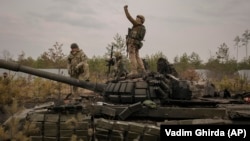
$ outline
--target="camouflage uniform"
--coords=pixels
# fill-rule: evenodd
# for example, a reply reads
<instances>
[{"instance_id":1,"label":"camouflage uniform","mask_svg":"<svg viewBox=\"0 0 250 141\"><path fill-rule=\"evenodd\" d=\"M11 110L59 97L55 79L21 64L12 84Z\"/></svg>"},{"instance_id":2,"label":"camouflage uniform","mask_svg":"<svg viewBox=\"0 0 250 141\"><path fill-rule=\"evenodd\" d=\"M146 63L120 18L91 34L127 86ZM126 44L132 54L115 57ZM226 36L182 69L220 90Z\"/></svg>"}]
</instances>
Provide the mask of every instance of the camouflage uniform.
<instances>
[{"instance_id":1,"label":"camouflage uniform","mask_svg":"<svg viewBox=\"0 0 250 141\"><path fill-rule=\"evenodd\" d=\"M68 57L68 63L67 65L68 73L71 77L82 80L87 81L89 80L89 66L87 62L88 59L84 52L80 49L78 47L77 44L73 43L71 46L72 49L75 48L77 48L74 52L73 49L70 53ZM77 91L77 87L74 86L73 89L73 93L76 93Z\"/></svg>"},{"instance_id":2,"label":"camouflage uniform","mask_svg":"<svg viewBox=\"0 0 250 141\"><path fill-rule=\"evenodd\" d=\"M142 41L146 32L145 26L143 24L145 20L143 16L141 15L137 15L137 18L135 19L132 18L128 11L127 6L124 6L124 9L126 16L128 19L133 25L131 29L129 29L129 32L126 39L127 39L127 50L128 52L131 65L131 71L129 75L133 75L138 73L138 71L144 73L145 73L145 69L142 61L139 55L139 50L142 46L143 45Z\"/></svg>"},{"instance_id":3,"label":"camouflage uniform","mask_svg":"<svg viewBox=\"0 0 250 141\"><path fill-rule=\"evenodd\" d=\"M127 69L126 69L124 60L122 58L122 54L120 52L116 52L115 54L114 67L114 75L117 80L119 77L122 77L127 75Z\"/></svg>"}]
</instances>

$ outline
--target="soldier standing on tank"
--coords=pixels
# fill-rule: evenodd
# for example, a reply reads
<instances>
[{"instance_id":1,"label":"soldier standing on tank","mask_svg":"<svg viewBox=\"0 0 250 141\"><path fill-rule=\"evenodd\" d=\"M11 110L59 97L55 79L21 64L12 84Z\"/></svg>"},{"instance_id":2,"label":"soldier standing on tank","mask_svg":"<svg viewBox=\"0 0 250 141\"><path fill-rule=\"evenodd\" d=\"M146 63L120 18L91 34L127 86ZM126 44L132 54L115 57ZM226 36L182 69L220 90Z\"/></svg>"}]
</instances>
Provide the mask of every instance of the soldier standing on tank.
<instances>
[{"instance_id":1,"label":"soldier standing on tank","mask_svg":"<svg viewBox=\"0 0 250 141\"><path fill-rule=\"evenodd\" d=\"M80 80L89 81L89 70L88 59L85 53L80 49L76 43L72 43L71 46L71 50L69 55L67 59L68 59L67 67L68 71L68 74L71 76L69 77L75 78ZM73 93L74 95L78 94L77 91L78 88L75 86L73 86Z\"/></svg>"},{"instance_id":2,"label":"soldier standing on tank","mask_svg":"<svg viewBox=\"0 0 250 141\"><path fill-rule=\"evenodd\" d=\"M145 27L143 24L145 21L145 19L143 15L137 15L136 19L133 19L130 14L128 10L128 6L126 5L125 4L124 9L127 19L133 24L132 28L129 28L128 33L127 37L126 35L127 50L128 52L131 65L131 72L127 75L129 76L133 76L139 74L137 73L141 73L145 74L146 72L142 61L139 55L139 51L143 45L142 41L143 41L146 31Z\"/></svg>"}]
</instances>

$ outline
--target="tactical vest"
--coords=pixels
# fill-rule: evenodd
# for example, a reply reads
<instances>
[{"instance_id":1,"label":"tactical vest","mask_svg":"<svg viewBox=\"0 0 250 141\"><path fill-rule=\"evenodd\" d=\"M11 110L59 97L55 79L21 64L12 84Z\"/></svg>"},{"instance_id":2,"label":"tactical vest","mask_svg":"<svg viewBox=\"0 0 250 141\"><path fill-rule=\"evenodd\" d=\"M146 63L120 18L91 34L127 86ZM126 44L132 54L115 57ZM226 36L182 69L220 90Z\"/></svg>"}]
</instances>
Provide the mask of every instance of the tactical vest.
<instances>
[{"instance_id":1,"label":"tactical vest","mask_svg":"<svg viewBox=\"0 0 250 141\"><path fill-rule=\"evenodd\" d=\"M77 64L87 59L86 55L80 50L74 55L70 54L68 58L68 63L70 64L70 68L69 68L73 75L75 75L83 73L84 71L83 67L82 67L77 70L76 68Z\"/></svg>"},{"instance_id":2,"label":"tactical vest","mask_svg":"<svg viewBox=\"0 0 250 141\"><path fill-rule=\"evenodd\" d=\"M146 31L145 26L143 25L136 25L138 26L133 26L133 28L131 29L129 28L128 34L128 38L131 38L138 41L142 41L144 38Z\"/></svg>"}]
</instances>

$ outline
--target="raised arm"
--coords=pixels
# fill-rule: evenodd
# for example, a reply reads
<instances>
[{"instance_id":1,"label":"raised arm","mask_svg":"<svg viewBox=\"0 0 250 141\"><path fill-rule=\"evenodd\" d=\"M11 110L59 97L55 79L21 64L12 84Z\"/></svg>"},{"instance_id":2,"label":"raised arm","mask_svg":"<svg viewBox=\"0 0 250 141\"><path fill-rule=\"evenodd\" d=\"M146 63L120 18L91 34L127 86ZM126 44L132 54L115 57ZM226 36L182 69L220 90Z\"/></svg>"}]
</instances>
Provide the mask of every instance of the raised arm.
<instances>
[{"instance_id":1,"label":"raised arm","mask_svg":"<svg viewBox=\"0 0 250 141\"><path fill-rule=\"evenodd\" d=\"M133 19L128 10L128 6L126 5L125 4L124 9L125 13L128 20L134 25L138 25L140 23L137 23L135 19Z\"/></svg>"}]
</instances>

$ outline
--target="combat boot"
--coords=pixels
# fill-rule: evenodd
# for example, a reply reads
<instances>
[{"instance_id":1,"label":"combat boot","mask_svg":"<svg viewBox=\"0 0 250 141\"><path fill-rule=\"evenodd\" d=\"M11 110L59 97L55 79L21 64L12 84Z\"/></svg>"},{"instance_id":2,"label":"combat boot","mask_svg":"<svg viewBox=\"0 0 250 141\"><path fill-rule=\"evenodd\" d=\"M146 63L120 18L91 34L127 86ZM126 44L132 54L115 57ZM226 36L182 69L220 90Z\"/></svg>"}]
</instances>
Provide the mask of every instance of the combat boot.
<instances>
[{"instance_id":1,"label":"combat boot","mask_svg":"<svg viewBox=\"0 0 250 141\"><path fill-rule=\"evenodd\" d=\"M146 77L147 75L147 71L145 69L142 69L138 70L138 71L141 77Z\"/></svg>"},{"instance_id":2,"label":"combat boot","mask_svg":"<svg viewBox=\"0 0 250 141\"><path fill-rule=\"evenodd\" d=\"M131 71L128 75L127 73L127 77L130 78L137 77L138 76L138 72L136 71Z\"/></svg>"}]
</instances>

